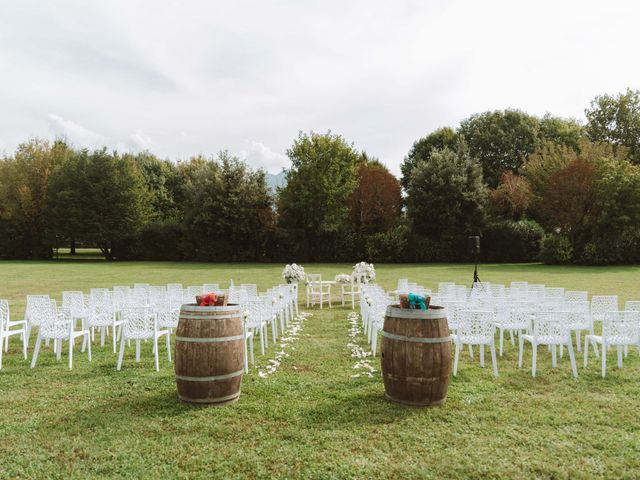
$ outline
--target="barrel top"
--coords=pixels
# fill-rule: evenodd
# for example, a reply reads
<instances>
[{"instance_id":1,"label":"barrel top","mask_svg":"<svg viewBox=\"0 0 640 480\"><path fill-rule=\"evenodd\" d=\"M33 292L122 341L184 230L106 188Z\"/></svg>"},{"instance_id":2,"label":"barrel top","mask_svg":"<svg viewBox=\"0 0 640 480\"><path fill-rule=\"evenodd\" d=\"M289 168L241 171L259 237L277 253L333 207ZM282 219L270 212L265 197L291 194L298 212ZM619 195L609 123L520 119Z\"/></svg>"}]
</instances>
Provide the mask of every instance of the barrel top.
<instances>
[{"instance_id":1,"label":"barrel top","mask_svg":"<svg viewBox=\"0 0 640 480\"><path fill-rule=\"evenodd\" d=\"M181 312L196 312L200 313L207 312L237 312L240 308L238 304L230 304L226 306L200 306L196 304L183 304L181 307Z\"/></svg>"},{"instance_id":2,"label":"barrel top","mask_svg":"<svg viewBox=\"0 0 640 480\"><path fill-rule=\"evenodd\" d=\"M422 320L427 319L440 319L446 316L446 310L442 307L431 308L427 310L413 309L404 309L397 305L391 305L387 307L386 314L387 317Z\"/></svg>"}]
</instances>

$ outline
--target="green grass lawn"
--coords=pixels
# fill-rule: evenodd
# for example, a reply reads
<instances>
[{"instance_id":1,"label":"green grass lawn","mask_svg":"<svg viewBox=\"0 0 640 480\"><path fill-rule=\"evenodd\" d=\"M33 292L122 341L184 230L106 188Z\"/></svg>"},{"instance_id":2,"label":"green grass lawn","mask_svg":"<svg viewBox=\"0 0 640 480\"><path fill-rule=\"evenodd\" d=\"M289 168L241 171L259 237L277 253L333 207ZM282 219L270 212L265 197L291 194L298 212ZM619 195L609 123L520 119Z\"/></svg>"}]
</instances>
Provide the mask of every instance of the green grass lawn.
<instances>
[{"instance_id":1,"label":"green grass lawn","mask_svg":"<svg viewBox=\"0 0 640 480\"><path fill-rule=\"evenodd\" d=\"M304 330L275 374L261 379L254 368L245 378L239 403L225 408L194 407L177 401L172 369L160 347L161 372L154 371L150 344L144 345L141 364L134 363L134 347L126 352L122 372L116 372L116 354L95 344L93 362L77 351L72 372L66 368L66 351L57 363L51 349L43 349L34 371L20 356L18 342L13 339L0 374L0 477L53 478L121 477L148 478L200 477L205 478L533 478L636 478L640 477L640 364L638 352L631 351L621 371L615 367L615 352L610 352L607 379L599 377L599 363L592 357L585 371L578 354L580 377L574 380L566 357L552 370L549 352L540 347L537 378L530 377L531 348L525 347L526 369L517 370L517 350L508 343L504 357L499 359L500 378L493 379L489 361L483 370L465 354L461 359L459 376L451 381L448 400L443 407L415 409L386 402L379 371L373 377L352 378L354 361L348 348L348 308L310 309L314 315L305 321ZM0 298L10 299L13 319L22 315L26 293L47 293L59 298L61 291L140 282L197 284L207 282L257 283L261 290L279 282L282 265L169 263L153 262L123 263L71 262L0 262ZM587 268L532 265L481 265L481 279L498 283L516 279L602 294L618 294L622 300L639 298L640 267ZM469 282L473 269L468 265L378 265L378 282L390 289L401 276L435 288L438 281ZM305 265L307 273L321 272L326 278L351 269L351 265ZM276 353L272 346L264 357L256 357L261 367Z\"/></svg>"}]
</instances>

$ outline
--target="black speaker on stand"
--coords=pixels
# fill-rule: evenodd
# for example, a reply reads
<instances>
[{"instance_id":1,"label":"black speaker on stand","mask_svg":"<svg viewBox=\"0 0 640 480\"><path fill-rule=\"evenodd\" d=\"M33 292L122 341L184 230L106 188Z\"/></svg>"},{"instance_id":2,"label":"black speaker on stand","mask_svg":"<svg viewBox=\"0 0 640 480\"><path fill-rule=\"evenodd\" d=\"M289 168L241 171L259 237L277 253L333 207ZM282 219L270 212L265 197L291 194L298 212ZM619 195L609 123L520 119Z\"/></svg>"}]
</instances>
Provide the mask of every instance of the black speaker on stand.
<instances>
[{"instance_id":1,"label":"black speaker on stand","mask_svg":"<svg viewBox=\"0 0 640 480\"><path fill-rule=\"evenodd\" d=\"M481 281L478 275L478 261L481 249L480 236L469 236L468 241L469 251L473 258L474 262L474 270L472 288L482 287Z\"/></svg>"}]
</instances>

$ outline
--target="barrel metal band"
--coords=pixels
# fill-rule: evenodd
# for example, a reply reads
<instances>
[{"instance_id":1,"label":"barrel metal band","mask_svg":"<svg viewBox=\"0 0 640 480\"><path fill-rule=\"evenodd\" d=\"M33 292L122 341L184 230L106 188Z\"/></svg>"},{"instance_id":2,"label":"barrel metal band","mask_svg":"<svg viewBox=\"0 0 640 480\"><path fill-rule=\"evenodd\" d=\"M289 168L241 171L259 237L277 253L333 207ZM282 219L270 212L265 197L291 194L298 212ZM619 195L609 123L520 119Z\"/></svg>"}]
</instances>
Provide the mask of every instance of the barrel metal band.
<instances>
[{"instance_id":1,"label":"barrel metal band","mask_svg":"<svg viewBox=\"0 0 640 480\"><path fill-rule=\"evenodd\" d=\"M443 337L432 338L416 337L412 337L394 334L383 330L381 333L382 336L393 340L405 341L410 342L430 344L446 343L451 341L451 336Z\"/></svg>"},{"instance_id":2,"label":"barrel metal band","mask_svg":"<svg viewBox=\"0 0 640 480\"><path fill-rule=\"evenodd\" d=\"M186 381L202 382L213 381L224 380L232 378L239 376L243 374L244 370L240 370L238 371L222 375L203 377L194 377L190 376L176 375L176 379Z\"/></svg>"},{"instance_id":3,"label":"barrel metal band","mask_svg":"<svg viewBox=\"0 0 640 480\"><path fill-rule=\"evenodd\" d=\"M197 399L186 397L179 395L179 398L185 401L193 403L219 403L239 397L240 392L234 394L221 397L215 397L209 398Z\"/></svg>"},{"instance_id":4,"label":"barrel metal band","mask_svg":"<svg viewBox=\"0 0 640 480\"><path fill-rule=\"evenodd\" d=\"M187 337L177 336L175 341L179 341L191 343L211 343L224 342L235 341L244 339L244 335L238 335L234 336L220 337L207 338L191 337Z\"/></svg>"},{"instance_id":5,"label":"barrel metal band","mask_svg":"<svg viewBox=\"0 0 640 480\"><path fill-rule=\"evenodd\" d=\"M193 320L215 320L235 318L240 318L240 311L236 314L218 315L212 316L211 314L205 315L192 315L180 314L180 318L188 319Z\"/></svg>"}]
</instances>

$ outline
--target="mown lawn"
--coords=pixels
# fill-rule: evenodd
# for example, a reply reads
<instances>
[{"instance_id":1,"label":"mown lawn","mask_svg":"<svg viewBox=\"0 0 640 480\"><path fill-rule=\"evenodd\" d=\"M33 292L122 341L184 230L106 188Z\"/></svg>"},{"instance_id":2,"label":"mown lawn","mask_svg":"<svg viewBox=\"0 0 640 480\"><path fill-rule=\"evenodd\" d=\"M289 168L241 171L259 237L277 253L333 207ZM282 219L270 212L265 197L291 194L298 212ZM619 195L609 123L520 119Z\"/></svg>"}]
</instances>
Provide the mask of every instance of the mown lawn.
<instances>
[{"instance_id":1,"label":"mown lawn","mask_svg":"<svg viewBox=\"0 0 640 480\"><path fill-rule=\"evenodd\" d=\"M532 380L529 369L517 370L517 350L509 345L499 362L500 378L463 355L458 377L451 382L447 404L431 409L410 409L386 402L379 372L372 378L352 378L354 361L348 348L348 308L325 310L310 309L314 315L305 321L303 332L276 373L261 379L254 368L245 378L239 403L225 408L195 407L177 402L172 367L161 354L161 372L154 372L150 346L144 346L141 364L134 363L134 348L127 351L122 372L115 372L116 356L107 348L94 347L93 362L76 351L73 371L66 369L66 352L59 364L50 349L43 349L35 371L20 357L18 341L12 341L0 375L0 477L63 478L73 477L196 478L591 478L639 478L640 472L640 362L638 353L632 350L621 371L615 367L615 352L610 353L607 379L599 377L599 364L592 357L586 370L579 366L579 379L573 380L566 356L553 371L549 353L540 348L538 377ZM10 299L14 319L22 315L25 293L47 293L59 297L60 291L138 282L198 284L207 281L257 283L261 289L280 282L281 265L159 263L76 262L0 262L0 298ZM547 267L539 265L482 265L480 275L484 281L505 282L517 279L603 294L618 294L622 300L639 298L640 267L591 268ZM473 269L467 265L378 265L379 284L391 289L400 276L431 286L446 280L468 283ZM307 272L321 272L327 277L350 271L351 265L305 265ZM276 353L272 346L264 357L256 358L261 367ZM526 366L530 360L530 346L525 353Z\"/></svg>"}]
</instances>

